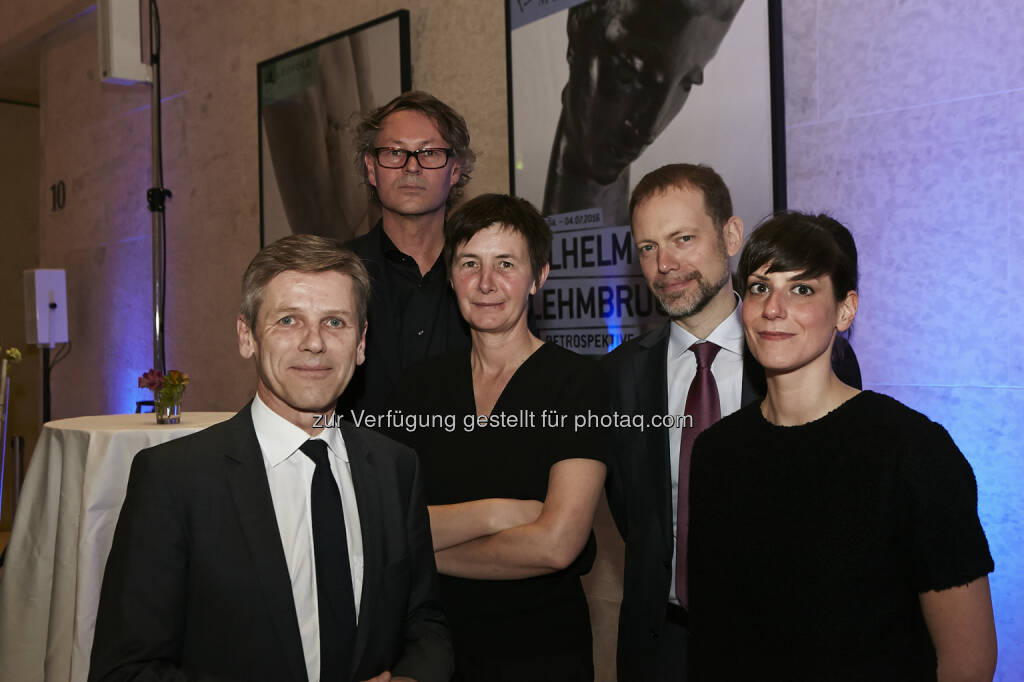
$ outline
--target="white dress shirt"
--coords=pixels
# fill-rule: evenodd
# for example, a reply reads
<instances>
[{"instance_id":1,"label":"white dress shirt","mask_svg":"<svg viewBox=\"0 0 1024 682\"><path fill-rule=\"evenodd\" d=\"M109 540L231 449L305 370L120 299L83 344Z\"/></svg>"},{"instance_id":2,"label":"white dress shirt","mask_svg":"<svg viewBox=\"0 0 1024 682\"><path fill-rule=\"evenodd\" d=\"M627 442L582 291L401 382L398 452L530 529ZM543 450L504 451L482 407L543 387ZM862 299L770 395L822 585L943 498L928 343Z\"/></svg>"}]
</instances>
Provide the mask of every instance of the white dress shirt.
<instances>
[{"instance_id":1,"label":"white dress shirt","mask_svg":"<svg viewBox=\"0 0 1024 682\"><path fill-rule=\"evenodd\" d=\"M316 464L298 448L311 436L271 410L257 395L252 404L251 412L256 435L262 451L273 504L287 564L309 682L318 682L320 678L320 640L314 550L310 504L311 486ZM326 428L316 437L327 443L332 473L339 487L344 513L355 609L358 620L363 579L364 557L360 523L347 451L339 428Z\"/></svg>"},{"instance_id":2,"label":"white dress shirt","mask_svg":"<svg viewBox=\"0 0 1024 682\"><path fill-rule=\"evenodd\" d=\"M737 411L741 407L742 390L744 341L740 303L737 300L736 308L703 340L714 343L722 348L713 360L711 368L718 389L722 417ZM668 415L684 415L686 400L689 388L696 374L697 365L694 353L688 350L692 344L702 341L674 322L671 327L668 349L667 365L668 389ZM675 576L676 516L678 493L679 455L681 443L682 424L669 428L673 535L672 576ZM678 605L674 578L670 586L669 600Z\"/></svg>"}]
</instances>

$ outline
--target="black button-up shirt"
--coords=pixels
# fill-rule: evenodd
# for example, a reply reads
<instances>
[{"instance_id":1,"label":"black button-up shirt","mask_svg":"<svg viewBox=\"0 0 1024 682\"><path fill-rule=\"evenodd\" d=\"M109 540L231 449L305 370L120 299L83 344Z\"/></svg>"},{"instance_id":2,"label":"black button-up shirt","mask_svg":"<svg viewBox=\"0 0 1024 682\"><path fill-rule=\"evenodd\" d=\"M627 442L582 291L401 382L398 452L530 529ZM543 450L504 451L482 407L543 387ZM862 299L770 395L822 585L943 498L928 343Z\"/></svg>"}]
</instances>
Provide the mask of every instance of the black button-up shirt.
<instances>
[{"instance_id":1,"label":"black button-up shirt","mask_svg":"<svg viewBox=\"0 0 1024 682\"><path fill-rule=\"evenodd\" d=\"M439 257L430 270L422 277L415 260L397 248L378 223L371 231L349 242L347 246L361 258L371 277L371 296L369 302L366 359L339 400L339 414L351 418L350 409L376 411L383 408L395 384L405 369L427 358L469 346L469 330L459 311L455 297L447 279L447 273L443 258Z\"/></svg>"}]
</instances>

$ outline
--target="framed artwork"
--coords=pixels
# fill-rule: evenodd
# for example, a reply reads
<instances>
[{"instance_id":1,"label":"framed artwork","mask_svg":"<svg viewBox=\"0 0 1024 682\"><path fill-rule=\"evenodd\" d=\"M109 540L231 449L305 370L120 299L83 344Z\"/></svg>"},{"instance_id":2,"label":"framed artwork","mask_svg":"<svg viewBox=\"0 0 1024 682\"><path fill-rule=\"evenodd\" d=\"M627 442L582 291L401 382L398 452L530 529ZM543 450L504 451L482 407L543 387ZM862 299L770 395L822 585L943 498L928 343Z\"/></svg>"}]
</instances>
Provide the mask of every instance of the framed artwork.
<instances>
[{"instance_id":1,"label":"framed artwork","mask_svg":"<svg viewBox=\"0 0 1024 682\"><path fill-rule=\"evenodd\" d=\"M353 134L360 113L382 105L411 88L408 10L401 10L259 63L258 74L261 247L292 233L314 233L345 241L366 232L377 221L376 207L369 200L356 159Z\"/></svg>"},{"instance_id":2,"label":"framed artwork","mask_svg":"<svg viewBox=\"0 0 1024 682\"><path fill-rule=\"evenodd\" d=\"M735 211L749 227L785 204L784 123L782 119L781 2L777 0L507 0L510 172L513 193L534 203L546 215L555 234L550 278L534 299L532 312L543 338L580 353L601 354L665 320L637 264L629 229L628 200L635 183L648 172L671 162L705 163L717 170L731 190Z\"/></svg>"}]
</instances>

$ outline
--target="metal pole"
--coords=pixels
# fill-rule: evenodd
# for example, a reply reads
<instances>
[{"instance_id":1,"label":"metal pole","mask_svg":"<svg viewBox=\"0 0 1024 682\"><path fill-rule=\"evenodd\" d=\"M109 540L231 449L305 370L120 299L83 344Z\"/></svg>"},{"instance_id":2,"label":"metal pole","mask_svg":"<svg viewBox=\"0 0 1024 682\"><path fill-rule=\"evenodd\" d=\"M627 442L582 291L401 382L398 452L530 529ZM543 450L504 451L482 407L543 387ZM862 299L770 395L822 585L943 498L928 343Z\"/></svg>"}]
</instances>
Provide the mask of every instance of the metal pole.
<instances>
[{"instance_id":1,"label":"metal pole","mask_svg":"<svg viewBox=\"0 0 1024 682\"><path fill-rule=\"evenodd\" d=\"M154 368L166 374L164 350L164 297L165 275L164 268L165 232L165 215L162 205L157 209L151 205L152 223L153 308L154 312ZM151 90L152 96L152 164L153 186L156 192L160 192L162 187L161 151L161 140L159 64L153 63L154 82ZM150 190L149 195L154 194L154 190Z\"/></svg>"},{"instance_id":2,"label":"metal pole","mask_svg":"<svg viewBox=\"0 0 1024 682\"><path fill-rule=\"evenodd\" d=\"M159 51L159 18L154 0L150 3L149 26L153 81L151 91L151 138L153 187L147 191L147 200L152 216L152 249L154 336L153 367L166 374L164 338L164 313L166 278L166 232L164 206L165 198L171 195L163 186L162 169L161 98Z\"/></svg>"},{"instance_id":3,"label":"metal pole","mask_svg":"<svg viewBox=\"0 0 1024 682\"><path fill-rule=\"evenodd\" d=\"M51 371L52 367L50 359L50 347L41 347L42 359L43 380L42 393L43 423L49 422L51 418L51 405L52 401L51 394Z\"/></svg>"}]
</instances>

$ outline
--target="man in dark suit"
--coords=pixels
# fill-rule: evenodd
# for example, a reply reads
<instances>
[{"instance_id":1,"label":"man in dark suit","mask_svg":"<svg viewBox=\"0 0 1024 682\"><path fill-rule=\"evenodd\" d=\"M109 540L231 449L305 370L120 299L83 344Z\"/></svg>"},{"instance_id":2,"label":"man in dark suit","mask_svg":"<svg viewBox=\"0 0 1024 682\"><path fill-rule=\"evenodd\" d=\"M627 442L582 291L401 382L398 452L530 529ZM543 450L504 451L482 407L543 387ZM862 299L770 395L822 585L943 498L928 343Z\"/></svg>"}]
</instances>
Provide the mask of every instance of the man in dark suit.
<instances>
[{"instance_id":1,"label":"man in dark suit","mask_svg":"<svg viewBox=\"0 0 1024 682\"><path fill-rule=\"evenodd\" d=\"M375 433L335 422L331 410L364 355L369 278L358 258L331 240L311 235L290 235L258 253L244 276L242 312L237 323L241 355L255 359L258 381L254 401L228 421L192 435L140 452L134 463L103 580L89 680L352 681L417 680L421 682L448 682L453 667L450 637L439 604L431 537L415 452Z\"/></svg>"},{"instance_id":2,"label":"man in dark suit","mask_svg":"<svg viewBox=\"0 0 1024 682\"><path fill-rule=\"evenodd\" d=\"M607 481L609 505L625 543L624 589L619 621L618 670L619 682L685 680L686 661L685 558L679 560L677 548L681 544L685 553L685 523L687 510L688 450L698 426L680 418L695 409L687 400L703 365L708 365L716 387L720 416L727 415L763 394L763 372L745 351L738 298L730 285L729 258L739 252L743 238L743 222L732 214L731 197L723 181L710 167L677 163L657 169L640 180L631 197L630 212L633 239L647 283L671 319L665 325L616 349L604 361L612 382L613 411L646 416L647 429L619 430ZM682 537L678 531L680 510L683 515Z\"/></svg>"},{"instance_id":3,"label":"man in dark suit","mask_svg":"<svg viewBox=\"0 0 1024 682\"><path fill-rule=\"evenodd\" d=\"M441 254L444 243L444 227L447 210L459 200L469 179L475 159L466 122L453 108L427 93L413 90L366 114L356 130L356 142L371 200L381 208L381 220L373 229L346 245L361 257L374 283L368 310L369 327L366 351L367 363L356 372L351 385L339 401L339 412L348 417L351 409L380 411L404 370L424 359L469 346L469 330L459 311Z\"/></svg>"}]
</instances>

